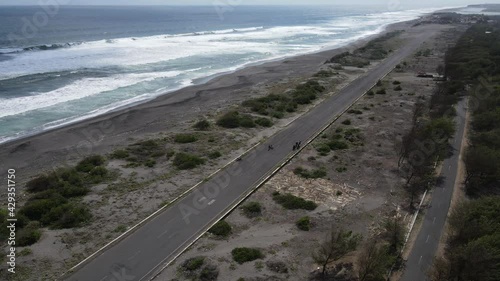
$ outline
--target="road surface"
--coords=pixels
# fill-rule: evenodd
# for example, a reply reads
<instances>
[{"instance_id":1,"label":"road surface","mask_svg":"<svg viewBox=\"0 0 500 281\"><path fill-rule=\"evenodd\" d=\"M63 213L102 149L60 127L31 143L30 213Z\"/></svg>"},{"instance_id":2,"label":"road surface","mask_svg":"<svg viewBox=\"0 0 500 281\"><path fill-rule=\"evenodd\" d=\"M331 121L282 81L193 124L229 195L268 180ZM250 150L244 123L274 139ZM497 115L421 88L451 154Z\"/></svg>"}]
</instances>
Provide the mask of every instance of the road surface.
<instances>
[{"instance_id":1,"label":"road surface","mask_svg":"<svg viewBox=\"0 0 500 281\"><path fill-rule=\"evenodd\" d=\"M142 226L125 238L85 264L66 279L73 281L137 281L148 280L208 228L210 224L217 220L255 186L259 182L273 171L291 155L293 144L297 141L306 142L345 110L406 57L412 54L423 42L437 33L440 28L421 26L412 29L412 38L406 41L400 49L390 54L390 56L363 76L359 78L335 95L326 100L257 147L240 161L236 161L201 185L192 192ZM268 151L268 145L274 145L274 150Z\"/></svg>"},{"instance_id":2,"label":"road surface","mask_svg":"<svg viewBox=\"0 0 500 281\"><path fill-rule=\"evenodd\" d=\"M455 119L456 125L456 131L454 136L450 143L453 148L453 155L449 158L443 161L441 176L443 180L442 184L434 189L430 206L426 211L423 223L406 263L405 271L400 281L423 281L428 280L427 273L431 267L442 233L446 220L452 197L457 177L460 151L462 145L465 127L466 104L466 100L462 100L457 104L456 109L457 115Z\"/></svg>"}]
</instances>

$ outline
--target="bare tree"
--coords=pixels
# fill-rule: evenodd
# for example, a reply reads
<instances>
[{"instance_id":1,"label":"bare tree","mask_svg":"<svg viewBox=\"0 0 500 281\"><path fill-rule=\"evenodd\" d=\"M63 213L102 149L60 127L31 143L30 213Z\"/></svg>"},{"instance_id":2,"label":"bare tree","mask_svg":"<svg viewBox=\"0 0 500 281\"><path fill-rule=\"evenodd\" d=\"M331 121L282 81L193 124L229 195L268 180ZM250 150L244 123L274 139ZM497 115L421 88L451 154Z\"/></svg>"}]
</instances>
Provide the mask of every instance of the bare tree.
<instances>
[{"instance_id":1,"label":"bare tree","mask_svg":"<svg viewBox=\"0 0 500 281\"><path fill-rule=\"evenodd\" d=\"M441 64L437 66L436 71L438 74L439 75L441 76L445 74L445 66Z\"/></svg>"},{"instance_id":2,"label":"bare tree","mask_svg":"<svg viewBox=\"0 0 500 281\"><path fill-rule=\"evenodd\" d=\"M355 250L362 237L358 234L353 234L352 231L336 230L332 229L325 239L320 245L316 252L313 253L313 258L316 263L322 266L322 276L325 277L327 272L327 266L331 263L340 259L349 253Z\"/></svg>"},{"instance_id":3,"label":"bare tree","mask_svg":"<svg viewBox=\"0 0 500 281\"><path fill-rule=\"evenodd\" d=\"M403 136L400 148L399 154L398 167L399 167L412 151L418 149L415 144L415 139L417 138L418 132L419 119L425 112L426 108L426 104L421 102L417 102L415 106L412 117L412 126L410 130L407 134Z\"/></svg>"},{"instance_id":4,"label":"bare tree","mask_svg":"<svg viewBox=\"0 0 500 281\"><path fill-rule=\"evenodd\" d=\"M384 276L387 271L387 267L390 261L390 258L387 252L387 248L381 245L378 245L376 238L371 238L365 243L363 248L357 260L358 268L358 275L359 281L372 281L385 280Z\"/></svg>"}]
</instances>

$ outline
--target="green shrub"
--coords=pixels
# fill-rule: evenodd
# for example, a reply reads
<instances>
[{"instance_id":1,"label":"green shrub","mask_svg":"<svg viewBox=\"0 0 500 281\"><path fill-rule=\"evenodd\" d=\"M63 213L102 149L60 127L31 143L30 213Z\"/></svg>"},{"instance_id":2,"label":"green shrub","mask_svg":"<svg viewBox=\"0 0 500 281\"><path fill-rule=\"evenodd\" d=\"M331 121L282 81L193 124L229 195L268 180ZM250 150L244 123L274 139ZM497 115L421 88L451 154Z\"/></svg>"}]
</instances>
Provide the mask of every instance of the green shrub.
<instances>
[{"instance_id":1,"label":"green shrub","mask_svg":"<svg viewBox=\"0 0 500 281\"><path fill-rule=\"evenodd\" d=\"M161 157L162 156L166 154L166 151L162 150L158 151L155 151L150 154L150 157L155 158Z\"/></svg>"},{"instance_id":2,"label":"green shrub","mask_svg":"<svg viewBox=\"0 0 500 281\"><path fill-rule=\"evenodd\" d=\"M225 221L222 220L218 222L207 231L212 234L223 238L229 236L232 230L232 228L230 224Z\"/></svg>"},{"instance_id":3,"label":"green shrub","mask_svg":"<svg viewBox=\"0 0 500 281\"><path fill-rule=\"evenodd\" d=\"M62 195L57 193L53 191L52 193L47 192L46 195L42 194L43 197L39 198L32 198L20 209L20 213L25 216L29 219L35 221L40 221L45 215L51 211L51 209L65 204L68 202Z\"/></svg>"},{"instance_id":4,"label":"green shrub","mask_svg":"<svg viewBox=\"0 0 500 281\"><path fill-rule=\"evenodd\" d=\"M351 125L351 120L349 119L347 119L343 121L342 124L345 125Z\"/></svg>"},{"instance_id":5,"label":"green shrub","mask_svg":"<svg viewBox=\"0 0 500 281\"><path fill-rule=\"evenodd\" d=\"M273 124L271 120L267 118L257 118L255 121L256 124L263 127L271 127Z\"/></svg>"},{"instance_id":6,"label":"green shrub","mask_svg":"<svg viewBox=\"0 0 500 281\"><path fill-rule=\"evenodd\" d=\"M260 203L256 202L249 202L241 207L241 210L242 208L244 214L249 218L260 216L262 211L262 207L261 207Z\"/></svg>"},{"instance_id":7,"label":"green shrub","mask_svg":"<svg viewBox=\"0 0 500 281\"><path fill-rule=\"evenodd\" d=\"M16 246L24 247L25 246L29 246L35 244L40 238L42 233L37 222L30 222L27 226L19 230L18 231L16 238Z\"/></svg>"},{"instance_id":8,"label":"green shrub","mask_svg":"<svg viewBox=\"0 0 500 281\"><path fill-rule=\"evenodd\" d=\"M334 74L330 71L325 70L321 70L312 76L315 76L313 77L324 78L330 77Z\"/></svg>"},{"instance_id":9,"label":"green shrub","mask_svg":"<svg viewBox=\"0 0 500 281\"><path fill-rule=\"evenodd\" d=\"M33 253L33 251L29 248L25 248L19 252L19 256L27 256Z\"/></svg>"},{"instance_id":10,"label":"green shrub","mask_svg":"<svg viewBox=\"0 0 500 281\"><path fill-rule=\"evenodd\" d=\"M232 111L228 112L218 119L217 124L218 125L225 128L236 128L241 127L248 128L252 128L256 127L256 124L250 115L242 114L240 114L236 111Z\"/></svg>"},{"instance_id":11,"label":"green shrub","mask_svg":"<svg viewBox=\"0 0 500 281\"><path fill-rule=\"evenodd\" d=\"M321 154L319 155L327 155L330 151L331 150L329 146L327 144L323 143L322 144L318 144L320 145L315 146L316 150Z\"/></svg>"},{"instance_id":12,"label":"green shrub","mask_svg":"<svg viewBox=\"0 0 500 281\"><path fill-rule=\"evenodd\" d=\"M376 84L376 86L382 86L382 81L380 80L378 80Z\"/></svg>"},{"instance_id":13,"label":"green shrub","mask_svg":"<svg viewBox=\"0 0 500 281\"><path fill-rule=\"evenodd\" d=\"M128 228L124 225L120 225L118 226L112 231L118 233L122 233L126 231L127 229Z\"/></svg>"},{"instance_id":14,"label":"green shrub","mask_svg":"<svg viewBox=\"0 0 500 281\"><path fill-rule=\"evenodd\" d=\"M251 261L264 258L264 254L258 249L254 248L250 248L242 247L240 248L236 248L231 251L232 256L234 261L235 261L240 264Z\"/></svg>"},{"instance_id":15,"label":"green shrub","mask_svg":"<svg viewBox=\"0 0 500 281\"><path fill-rule=\"evenodd\" d=\"M47 190L56 188L60 186L59 180L58 176L54 173L52 173L45 175L41 175L29 181L26 185L28 191L31 192L39 192Z\"/></svg>"},{"instance_id":16,"label":"green shrub","mask_svg":"<svg viewBox=\"0 0 500 281\"><path fill-rule=\"evenodd\" d=\"M108 174L108 170L105 167L99 166L94 168L90 171L90 175L92 176L99 177L104 177Z\"/></svg>"},{"instance_id":17,"label":"green shrub","mask_svg":"<svg viewBox=\"0 0 500 281\"><path fill-rule=\"evenodd\" d=\"M355 109L351 109L347 111L347 113L352 114L357 114L359 115L364 113L360 110Z\"/></svg>"},{"instance_id":18,"label":"green shrub","mask_svg":"<svg viewBox=\"0 0 500 281\"><path fill-rule=\"evenodd\" d=\"M319 168L321 169L316 169L311 172L310 177L311 178L315 178L313 179L320 178L324 178L327 174L325 169L323 168Z\"/></svg>"},{"instance_id":19,"label":"green shrub","mask_svg":"<svg viewBox=\"0 0 500 281\"><path fill-rule=\"evenodd\" d=\"M400 81L396 80L394 82L393 80L393 85L399 85L402 83Z\"/></svg>"},{"instance_id":20,"label":"green shrub","mask_svg":"<svg viewBox=\"0 0 500 281\"><path fill-rule=\"evenodd\" d=\"M386 94L386 90L383 88L379 90L375 93L378 95L385 95Z\"/></svg>"},{"instance_id":21,"label":"green shrub","mask_svg":"<svg viewBox=\"0 0 500 281\"><path fill-rule=\"evenodd\" d=\"M182 143L182 144L186 143L190 143L195 142L198 140L197 136L196 136L192 134L178 134L174 136L174 142L178 143Z\"/></svg>"},{"instance_id":22,"label":"green shrub","mask_svg":"<svg viewBox=\"0 0 500 281\"><path fill-rule=\"evenodd\" d=\"M181 152L180 152L176 154L175 155L173 162L174 166L181 170L193 169L194 168L205 163L205 160L197 156Z\"/></svg>"},{"instance_id":23,"label":"green shrub","mask_svg":"<svg viewBox=\"0 0 500 281\"><path fill-rule=\"evenodd\" d=\"M279 111L274 111L276 112L273 112L271 116L277 119L282 119L284 117L284 113Z\"/></svg>"},{"instance_id":24,"label":"green shrub","mask_svg":"<svg viewBox=\"0 0 500 281\"><path fill-rule=\"evenodd\" d=\"M163 140L156 140L152 139L136 143L128 147L129 152L133 153L135 155L127 157L127 161L132 162L141 162L146 161L151 157L155 158L161 156L165 154L165 150L162 144Z\"/></svg>"},{"instance_id":25,"label":"green shrub","mask_svg":"<svg viewBox=\"0 0 500 281\"><path fill-rule=\"evenodd\" d=\"M217 280L218 274L219 276L219 271L216 265L208 265L204 267L201 272L199 278L200 281L213 281Z\"/></svg>"},{"instance_id":26,"label":"green shrub","mask_svg":"<svg viewBox=\"0 0 500 281\"><path fill-rule=\"evenodd\" d=\"M276 193L273 193L273 200L287 209L298 209L313 210L317 208L317 204L312 201L306 200L302 198L294 196L295 195L290 194L286 194L282 195L278 192L274 192Z\"/></svg>"},{"instance_id":27,"label":"green shrub","mask_svg":"<svg viewBox=\"0 0 500 281\"><path fill-rule=\"evenodd\" d=\"M77 186L66 185L59 189L59 193L66 198L79 197L84 196L90 192L90 188L89 187Z\"/></svg>"},{"instance_id":28,"label":"green shrub","mask_svg":"<svg viewBox=\"0 0 500 281\"><path fill-rule=\"evenodd\" d=\"M217 120L217 125L218 125L225 128L236 128L240 126L240 117L238 112L236 111L231 111L224 114L224 115Z\"/></svg>"},{"instance_id":29,"label":"green shrub","mask_svg":"<svg viewBox=\"0 0 500 281\"><path fill-rule=\"evenodd\" d=\"M218 151L212 151L214 152L210 152L208 155L209 158L212 159L216 159L222 156L222 154Z\"/></svg>"},{"instance_id":30,"label":"green shrub","mask_svg":"<svg viewBox=\"0 0 500 281\"><path fill-rule=\"evenodd\" d=\"M374 94L373 90L371 90L367 92L368 97L369 96L373 96Z\"/></svg>"},{"instance_id":31,"label":"green shrub","mask_svg":"<svg viewBox=\"0 0 500 281\"><path fill-rule=\"evenodd\" d=\"M169 149L168 151L167 149L166 155L167 159L169 159L175 155L176 153L173 149Z\"/></svg>"},{"instance_id":32,"label":"green shrub","mask_svg":"<svg viewBox=\"0 0 500 281\"><path fill-rule=\"evenodd\" d=\"M152 159L147 160L144 164L146 166L151 168L155 166L156 165L156 161Z\"/></svg>"},{"instance_id":33,"label":"green shrub","mask_svg":"<svg viewBox=\"0 0 500 281\"><path fill-rule=\"evenodd\" d=\"M240 115L239 121L239 125L244 128L252 128L256 127L256 124L253 120L251 116L247 115Z\"/></svg>"},{"instance_id":34,"label":"green shrub","mask_svg":"<svg viewBox=\"0 0 500 281\"><path fill-rule=\"evenodd\" d=\"M123 149L118 149L120 150L115 150L114 152L110 154L110 158L115 159L125 159L130 156L128 151Z\"/></svg>"},{"instance_id":35,"label":"green shrub","mask_svg":"<svg viewBox=\"0 0 500 281\"><path fill-rule=\"evenodd\" d=\"M307 216L300 218L296 223L297 228L304 231L309 231L310 229L310 218Z\"/></svg>"},{"instance_id":36,"label":"green shrub","mask_svg":"<svg viewBox=\"0 0 500 281\"><path fill-rule=\"evenodd\" d=\"M339 140L333 140L329 142L328 145L331 150L341 150L349 148L349 146L346 142Z\"/></svg>"},{"instance_id":37,"label":"green shrub","mask_svg":"<svg viewBox=\"0 0 500 281\"><path fill-rule=\"evenodd\" d=\"M101 166L105 163L105 159L103 156L99 155L94 155L87 157L78 163L76 167L75 167L77 171L84 172L89 172L96 167Z\"/></svg>"},{"instance_id":38,"label":"green shrub","mask_svg":"<svg viewBox=\"0 0 500 281\"><path fill-rule=\"evenodd\" d=\"M61 186L69 184L75 186L83 186L84 184L84 176L80 173L75 170L75 169L68 168L66 169L60 169L55 172L54 173L54 178L59 181L58 185ZM102 168L107 171L104 167L100 166L94 168L91 172L96 169Z\"/></svg>"},{"instance_id":39,"label":"green shrub","mask_svg":"<svg viewBox=\"0 0 500 281\"><path fill-rule=\"evenodd\" d=\"M294 171L295 174L307 179L311 179L322 178L326 176L327 174L325 170L325 169L322 168L313 170L314 171L309 171L301 167L297 167Z\"/></svg>"},{"instance_id":40,"label":"green shrub","mask_svg":"<svg viewBox=\"0 0 500 281\"><path fill-rule=\"evenodd\" d=\"M204 131L209 129L210 127L210 122L205 119L202 119L193 125L193 128L196 128L194 129Z\"/></svg>"},{"instance_id":41,"label":"green shrub","mask_svg":"<svg viewBox=\"0 0 500 281\"><path fill-rule=\"evenodd\" d=\"M347 171L347 168L345 167L338 167L337 166L336 171L340 173Z\"/></svg>"},{"instance_id":42,"label":"green shrub","mask_svg":"<svg viewBox=\"0 0 500 281\"><path fill-rule=\"evenodd\" d=\"M205 257L201 256L197 256L197 257L190 258L185 260L180 266L182 270L187 271L194 271L199 269L204 265L205 261Z\"/></svg>"},{"instance_id":43,"label":"green shrub","mask_svg":"<svg viewBox=\"0 0 500 281\"><path fill-rule=\"evenodd\" d=\"M64 229L76 227L79 227L88 222L92 217L92 216L88 208L74 203L67 203L51 209L50 210L41 220L44 225L48 225L52 228L57 229Z\"/></svg>"},{"instance_id":44,"label":"green shrub","mask_svg":"<svg viewBox=\"0 0 500 281\"><path fill-rule=\"evenodd\" d=\"M286 105L286 111L290 113L295 112L297 110L298 106L299 105L295 102L291 102Z\"/></svg>"},{"instance_id":45,"label":"green shrub","mask_svg":"<svg viewBox=\"0 0 500 281\"><path fill-rule=\"evenodd\" d=\"M403 88L399 85L395 87L394 90L397 91L401 91L402 89Z\"/></svg>"}]
</instances>

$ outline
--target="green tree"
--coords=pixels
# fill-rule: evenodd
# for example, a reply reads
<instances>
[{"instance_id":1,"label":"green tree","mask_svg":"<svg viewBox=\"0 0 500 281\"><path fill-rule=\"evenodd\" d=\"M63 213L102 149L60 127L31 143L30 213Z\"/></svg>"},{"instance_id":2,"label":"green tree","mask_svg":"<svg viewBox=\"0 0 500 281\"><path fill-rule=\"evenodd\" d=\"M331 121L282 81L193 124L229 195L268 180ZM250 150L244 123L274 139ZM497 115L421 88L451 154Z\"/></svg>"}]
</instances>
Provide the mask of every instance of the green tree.
<instances>
[{"instance_id":1,"label":"green tree","mask_svg":"<svg viewBox=\"0 0 500 281\"><path fill-rule=\"evenodd\" d=\"M405 228L400 217L393 217L393 218L389 218L384 221L383 225L384 231L383 235L385 239L389 244L388 252L395 255L400 250L404 243L405 233Z\"/></svg>"}]
</instances>

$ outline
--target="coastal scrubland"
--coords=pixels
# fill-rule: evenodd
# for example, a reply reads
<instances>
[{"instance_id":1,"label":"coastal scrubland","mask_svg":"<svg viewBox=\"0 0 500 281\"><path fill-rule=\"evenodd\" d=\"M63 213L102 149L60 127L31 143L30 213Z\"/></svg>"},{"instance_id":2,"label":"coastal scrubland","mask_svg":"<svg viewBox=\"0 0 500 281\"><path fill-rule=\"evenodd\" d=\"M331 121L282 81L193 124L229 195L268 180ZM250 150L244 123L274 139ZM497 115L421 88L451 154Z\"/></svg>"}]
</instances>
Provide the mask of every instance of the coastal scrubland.
<instances>
[{"instance_id":1,"label":"coastal scrubland","mask_svg":"<svg viewBox=\"0 0 500 281\"><path fill-rule=\"evenodd\" d=\"M416 115L418 104L433 104L437 81L415 77L419 71L434 72L441 63L448 43L453 42L464 27L439 26L440 34L393 70L321 136L308 146L276 176L225 219L217 224L173 265L165 271L165 281L174 277L181 280L262 280L268 278L275 280L300 280L345 274L347 279L361 273L383 275L388 267L401 261L398 256L408 214L412 212L413 198L419 194L403 186L420 177L412 176L408 182L409 172L398 166L404 135L415 127L412 117ZM116 142L89 156L68 158L65 166L39 167L26 184L28 191L20 213L26 216L22 235L27 237L20 263L18 280L29 280L35 273L43 279L53 279L160 207L167 206L180 194L255 144L276 132L295 118L337 92L341 88L369 70L411 37L411 32L396 30L346 52L333 51L321 64L293 65L286 69L311 69L310 74L284 75L270 83L247 84L245 79L237 77L238 84L232 88L231 94L217 101L198 95L201 104L189 105L192 110L202 112L188 119L170 123L171 129L158 132L151 129L144 134L123 133ZM417 118L432 126L450 127L449 119L440 119L437 108L425 111ZM373 269L356 266L373 254L384 260ZM328 258L328 252L338 250L334 241L346 246L334 259ZM29 209L44 204L51 205L38 215ZM29 153L31 143L15 149ZM412 29L412 24L400 24L401 28ZM293 59L286 59L282 65L293 64ZM418 127L418 133L424 134L429 131ZM144 128L155 128L153 122ZM188 113L179 112L179 119ZM63 220L51 220L52 215Z\"/></svg>"}]
</instances>

